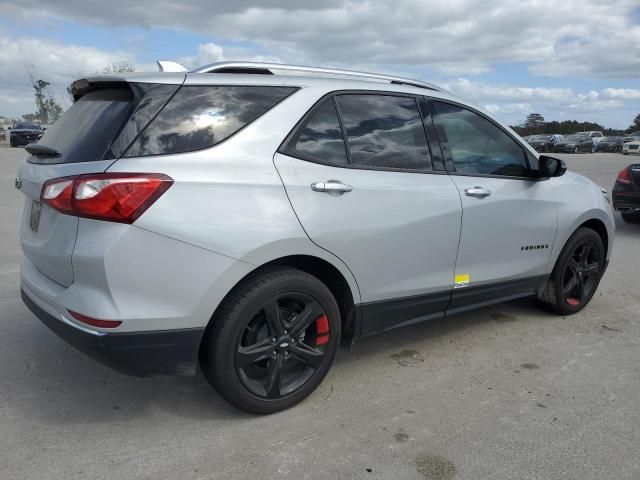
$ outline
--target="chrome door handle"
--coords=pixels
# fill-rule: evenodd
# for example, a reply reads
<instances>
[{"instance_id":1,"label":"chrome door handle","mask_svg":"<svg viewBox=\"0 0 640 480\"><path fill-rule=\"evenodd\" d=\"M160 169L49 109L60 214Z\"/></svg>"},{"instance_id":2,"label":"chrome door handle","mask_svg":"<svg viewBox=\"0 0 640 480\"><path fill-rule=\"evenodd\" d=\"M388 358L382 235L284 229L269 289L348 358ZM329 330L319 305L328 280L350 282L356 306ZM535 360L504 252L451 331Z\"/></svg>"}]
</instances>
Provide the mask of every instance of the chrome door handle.
<instances>
[{"instance_id":1,"label":"chrome door handle","mask_svg":"<svg viewBox=\"0 0 640 480\"><path fill-rule=\"evenodd\" d=\"M468 188L464 191L467 196L470 196L478 198L483 198L488 196L491 195L491 191L482 187L478 186Z\"/></svg>"},{"instance_id":2,"label":"chrome door handle","mask_svg":"<svg viewBox=\"0 0 640 480\"><path fill-rule=\"evenodd\" d=\"M329 180L326 182L317 182L311 184L311 189L316 192L323 192L327 193L331 195L341 195L352 191L353 187L336 180Z\"/></svg>"}]
</instances>

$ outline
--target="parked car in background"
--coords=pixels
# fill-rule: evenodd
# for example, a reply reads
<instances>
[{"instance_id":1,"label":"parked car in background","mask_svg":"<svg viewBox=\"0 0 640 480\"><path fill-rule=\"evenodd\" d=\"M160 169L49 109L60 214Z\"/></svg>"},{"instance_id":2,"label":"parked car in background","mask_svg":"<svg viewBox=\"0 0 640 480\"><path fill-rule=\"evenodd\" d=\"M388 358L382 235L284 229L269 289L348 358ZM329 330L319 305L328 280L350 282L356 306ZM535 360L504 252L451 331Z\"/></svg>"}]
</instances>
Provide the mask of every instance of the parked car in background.
<instances>
[{"instance_id":1,"label":"parked car in background","mask_svg":"<svg viewBox=\"0 0 640 480\"><path fill-rule=\"evenodd\" d=\"M640 131L636 131L625 135L623 138L623 143L630 142L635 140L640 139Z\"/></svg>"},{"instance_id":2,"label":"parked car in background","mask_svg":"<svg viewBox=\"0 0 640 480\"><path fill-rule=\"evenodd\" d=\"M607 137L604 137L601 141L596 144L596 150L599 152L612 152L616 153L622 151L623 141L623 137L619 136L611 136Z\"/></svg>"},{"instance_id":3,"label":"parked car in background","mask_svg":"<svg viewBox=\"0 0 640 480\"><path fill-rule=\"evenodd\" d=\"M10 131L10 141L11 147L25 146L31 143L35 143L44 135L44 131L39 124L30 122L20 122L15 124Z\"/></svg>"},{"instance_id":4,"label":"parked car in background","mask_svg":"<svg viewBox=\"0 0 640 480\"><path fill-rule=\"evenodd\" d=\"M558 140L556 135L537 135L534 139L527 141L536 151L541 152L553 152L556 144Z\"/></svg>"},{"instance_id":5,"label":"parked car in background","mask_svg":"<svg viewBox=\"0 0 640 480\"><path fill-rule=\"evenodd\" d=\"M640 154L640 138L635 138L637 139L633 140L623 143L622 153L625 155L632 154Z\"/></svg>"},{"instance_id":6,"label":"parked car in background","mask_svg":"<svg viewBox=\"0 0 640 480\"><path fill-rule=\"evenodd\" d=\"M544 307L560 316L577 313L589 303L607 266L614 240L615 221L607 193L587 178L569 171L561 160L537 154L503 123L434 85L381 75L274 64L224 62L195 69L140 75L123 74L79 80L72 85L75 102L37 144L31 145L15 181L25 200L21 226L21 283L24 302L49 328L82 351L118 369L140 375L156 373L195 373L198 360L206 379L233 405L252 413L272 413L296 405L316 389L330 369L339 344L406 325L521 297L537 297Z\"/></svg>"},{"instance_id":7,"label":"parked car in background","mask_svg":"<svg viewBox=\"0 0 640 480\"><path fill-rule=\"evenodd\" d=\"M6 136L6 132L3 126L0 126L0 141L5 141L7 140Z\"/></svg>"},{"instance_id":8,"label":"parked car in background","mask_svg":"<svg viewBox=\"0 0 640 480\"><path fill-rule=\"evenodd\" d=\"M614 209L620 212L624 221L631 223L640 223L640 164L632 164L619 172L612 193L612 200Z\"/></svg>"},{"instance_id":9,"label":"parked car in background","mask_svg":"<svg viewBox=\"0 0 640 480\"><path fill-rule=\"evenodd\" d=\"M588 137L592 138L595 144L596 144L604 138L604 136L601 131L588 131L584 132L581 132L587 135Z\"/></svg>"},{"instance_id":10,"label":"parked car in background","mask_svg":"<svg viewBox=\"0 0 640 480\"><path fill-rule=\"evenodd\" d=\"M595 152L596 146L594 140L590 137L582 133L567 136L562 140L556 143L554 147L554 152L573 153L587 152L591 153Z\"/></svg>"}]
</instances>

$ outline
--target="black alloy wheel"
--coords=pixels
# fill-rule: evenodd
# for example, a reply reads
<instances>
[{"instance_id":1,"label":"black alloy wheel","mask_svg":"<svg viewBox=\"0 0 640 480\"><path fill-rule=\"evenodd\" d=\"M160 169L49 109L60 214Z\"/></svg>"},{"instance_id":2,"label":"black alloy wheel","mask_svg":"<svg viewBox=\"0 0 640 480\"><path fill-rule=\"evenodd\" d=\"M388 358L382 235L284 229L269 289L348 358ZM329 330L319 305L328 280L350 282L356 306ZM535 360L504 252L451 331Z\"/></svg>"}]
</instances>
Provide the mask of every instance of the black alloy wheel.
<instances>
[{"instance_id":1,"label":"black alloy wheel","mask_svg":"<svg viewBox=\"0 0 640 480\"><path fill-rule=\"evenodd\" d=\"M200 351L202 369L208 381L229 403L249 413L268 414L287 409L303 400L318 387L330 369L340 341L341 331L340 311L331 290L319 279L306 272L289 267L269 267L250 275L230 292L215 312L203 339Z\"/></svg>"},{"instance_id":2,"label":"black alloy wheel","mask_svg":"<svg viewBox=\"0 0 640 480\"><path fill-rule=\"evenodd\" d=\"M559 255L552 272L544 288L540 293L538 298L545 307L560 315L567 315L579 312L589 303L596 291L606 266L606 251L602 238L595 230L581 226L569 238Z\"/></svg>"},{"instance_id":3,"label":"black alloy wheel","mask_svg":"<svg viewBox=\"0 0 640 480\"><path fill-rule=\"evenodd\" d=\"M270 399L279 399L300 389L313 375L323 363L330 337L330 329L327 315L317 301L308 295L296 292L287 292L273 297L262 304L246 327L238 340L235 356L235 366L241 382L247 390L258 397Z\"/></svg>"},{"instance_id":4,"label":"black alloy wheel","mask_svg":"<svg viewBox=\"0 0 640 480\"><path fill-rule=\"evenodd\" d=\"M570 306L574 307L578 306L592 296L599 279L600 269L600 252L597 246L592 242L585 242L577 246L569 257L566 263L563 279L562 290L564 301Z\"/></svg>"}]
</instances>

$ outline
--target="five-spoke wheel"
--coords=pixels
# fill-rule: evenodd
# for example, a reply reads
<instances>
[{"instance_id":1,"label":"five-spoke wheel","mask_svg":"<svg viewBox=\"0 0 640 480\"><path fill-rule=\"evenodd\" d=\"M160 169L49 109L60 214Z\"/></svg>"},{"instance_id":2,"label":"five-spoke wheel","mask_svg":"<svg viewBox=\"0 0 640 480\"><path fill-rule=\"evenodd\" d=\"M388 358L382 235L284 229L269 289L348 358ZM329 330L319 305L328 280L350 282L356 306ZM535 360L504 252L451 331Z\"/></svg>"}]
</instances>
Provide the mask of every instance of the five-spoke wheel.
<instances>
[{"instance_id":1,"label":"five-spoke wheel","mask_svg":"<svg viewBox=\"0 0 640 480\"><path fill-rule=\"evenodd\" d=\"M588 304L595 292L604 272L606 252L602 239L598 233L591 229L582 227L576 230L566 243L559 256L546 286L539 297L544 305L559 314L565 315L578 312Z\"/></svg>"},{"instance_id":2,"label":"five-spoke wheel","mask_svg":"<svg viewBox=\"0 0 640 480\"><path fill-rule=\"evenodd\" d=\"M331 292L324 283L308 273L291 268L282 267L266 269L250 276L235 288L216 311L201 347L202 367L206 377L223 397L238 408L253 413L271 413L291 407L309 395L322 381L333 361L341 334L340 312Z\"/></svg>"}]
</instances>

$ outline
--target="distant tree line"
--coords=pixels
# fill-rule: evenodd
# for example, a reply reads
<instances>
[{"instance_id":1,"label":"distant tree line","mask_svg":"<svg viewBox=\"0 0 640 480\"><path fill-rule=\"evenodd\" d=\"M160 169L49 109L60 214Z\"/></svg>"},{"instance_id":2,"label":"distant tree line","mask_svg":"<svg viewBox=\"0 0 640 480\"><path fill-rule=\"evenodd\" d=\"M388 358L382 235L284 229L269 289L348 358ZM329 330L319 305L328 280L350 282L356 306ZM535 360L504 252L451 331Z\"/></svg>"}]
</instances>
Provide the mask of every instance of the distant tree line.
<instances>
[{"instance_id":1,"label":"distant tree line","mask_svg":"<svg viewBox=\"0 0 640 480\"><path fill-rule=\"evenodd\" d=\"M640 131L640 113L636 116L631 126L624 130L607 128L595 122L582 122L574 120L556 121L545 121L544 117L538 113L532 113L528 115L524 121L516 125L510 127L522 136L538 134L570 134L585 131L602 131L604 135L619 135L633 131Z\"/></svg>"}]
</instances>

